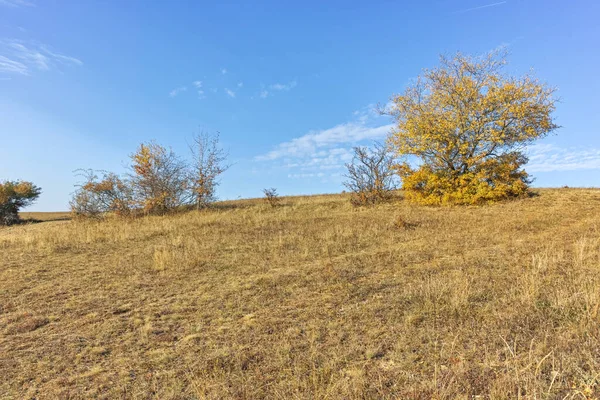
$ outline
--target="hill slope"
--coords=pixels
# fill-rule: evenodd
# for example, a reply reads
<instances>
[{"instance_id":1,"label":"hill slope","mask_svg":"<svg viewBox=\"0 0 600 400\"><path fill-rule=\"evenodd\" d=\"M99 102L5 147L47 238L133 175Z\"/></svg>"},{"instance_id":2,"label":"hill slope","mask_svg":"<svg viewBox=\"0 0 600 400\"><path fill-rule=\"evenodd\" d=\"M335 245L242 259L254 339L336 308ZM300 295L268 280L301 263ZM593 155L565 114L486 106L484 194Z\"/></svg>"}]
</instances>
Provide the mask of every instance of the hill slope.
<instances>
[{"instance_id":1,"label":"hill slope","mask_svg":"<svg viewBox=\"0 0 600 400\"><path fill-rule=\"evenodd\" d=\"M486 207L426 208L400 203L355 210L342 195L287 198L274 210L258 201L224 202L214 210L130 221L84 222L58 221L0 229L0 377L0 398L154 398L158 399L281 398L470 398L474 395L488 395L494 398L561 398L579 393L590 398L598 394L600 376L600 191L576 189L543 190L534 198Z\"/></svg>"}]
</instances>

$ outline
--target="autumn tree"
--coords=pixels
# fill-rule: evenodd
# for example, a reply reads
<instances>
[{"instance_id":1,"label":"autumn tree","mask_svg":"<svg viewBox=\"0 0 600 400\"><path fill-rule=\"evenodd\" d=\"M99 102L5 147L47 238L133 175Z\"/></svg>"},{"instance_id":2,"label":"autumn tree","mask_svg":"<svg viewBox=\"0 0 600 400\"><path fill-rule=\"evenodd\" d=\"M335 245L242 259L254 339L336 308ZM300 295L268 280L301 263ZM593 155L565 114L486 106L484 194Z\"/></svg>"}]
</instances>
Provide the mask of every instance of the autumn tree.
<instances>
[{"instance_id":1,"label":"autumn tree","mask_svg":"<svg viewBox=\"0 0 600 400\"><path fill-rule=\"evenodd\" d=\"M82 216L96 218L104 217L110 213L113 213L119 216L126 216L130 215L136 211L136 205L133 194L133 190L129 182L121 178L116 174L104 171L82 170L77 170L78 174L83 180L79 185L70 203L71 211L77 216Z\"/></svg>"},{"instance_id":2,"label":"autumn tree","mask_svg":"<svg viewBox=\"0 0 600 400\"><path fill-rule=\"evenodd\" d=\"M197 209L204 208L216 199L215 193L216 189L219 184L219 176L231 166L226 161L228 154L220 146L218 132L215 136L207 133L201 132L193 138L193 142L190 146L190 150L192 154L192 162L189 174L189 181L194 203Z\"/></svg>"},{"instance_id":3,"label":"autumn tree","mask_svg":"<svg viewBox=\"0 0 600 400\"><path fill-rule=\"evenodd\" d=\"M393 98L393 106L390 112L395 118L397 125L390 135L389 142L399 156L411 156L418 162L416 167L405 162L398 167L407 198L423 204L473 204L490 202L525 195L531 180L522 167L528 161L523 152L525 146L557 129L552 116L555 107L554 90L530 75L517 78L502 73L507 58L505 51L500 50L483 57L469 57L459 53L451 58L441 57L441 66L426 71L404 93Z\"/></svg>"},{"instance_id":4,"label":"autumn tree","mask_svg":"<svg viewBox=\"0 0 600 400\"><path fill-rule=\"evenodd\" d=\"M134 198L138 206L148 214L161 214L175 209L183 205L188 204L192 196L193 185L188 181L188 165L175 154L172 149L166 148L154 142L142 143L136 152L130 156L132 163L130 172L127 177L132 189Z\"/></svg>"},{"instance_id":5,"label":"autumn tree","mask_svg":"<svg viewBox=\"0 0 600 400\"><path fill-rule=\"evenodd\" d=\"M111 172L88 170L77 170L79 177L84 179L78 185L70 203L72 212L77 216L98 217L115 214L121 216L145 214L162 214L193 205L199 208L206 206L216 199L215 191L218 184L218 177L230 166L225 163L227 155L219 146L218 135L201 134L193 138L194 142L190 147L193 157L191 161L180 158L173 150L153 142L141 143L136 152L130 155L129 171L121 176Z\"/></svg>"},{"instance_id":6,"label":"autumn tree","mask_svg":"<svg viewBox=\"0 0 600 400\"><path fill-rule=\"evenodd\" d=\"M350 201L354 206L367 205L371 205L388 199L392 196L393 190L397 188L395 168L396 162L394 157L386 146L376 142L372 148L358 146L353 148L354 153L352 161L346 164L347 172L345 176L347 179L343 184L351 193Z\"/></svg>"},{"instance_id":7,"label":"autumn tree","mask_svg":"<svg viewBox=\"0 0 600 400\"><path fill-rule=\"evenodd\" d=\"M41 188L30 182L22 181L5 181L0 183L0 225L10 225L19 222L19 210L32 204L35 202L41 193Z\"/></svg>"}]
</instances>

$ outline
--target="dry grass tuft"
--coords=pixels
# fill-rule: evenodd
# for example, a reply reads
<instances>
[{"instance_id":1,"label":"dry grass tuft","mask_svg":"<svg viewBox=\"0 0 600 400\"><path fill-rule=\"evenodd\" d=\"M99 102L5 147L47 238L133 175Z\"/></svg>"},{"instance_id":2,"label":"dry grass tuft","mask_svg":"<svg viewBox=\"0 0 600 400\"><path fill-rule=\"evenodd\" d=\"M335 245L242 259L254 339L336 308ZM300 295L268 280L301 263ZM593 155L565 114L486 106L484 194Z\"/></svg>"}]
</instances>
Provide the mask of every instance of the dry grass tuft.
<instances>
[{"instance_id":1,"label":"dry grass tuft","mask_svg":"<svg viewBox=\"0 0 600 400\"><path fill-rule=\"evenodd\" d=\"M589 399L600 397L600 191L576 189L540 190L540 196L487 207L426 208L401 202L354 210L344 195L281 198L281 207L265 207L261 199L219 203L213 210L121 221L57 221L0 228L0 398L77 398L212 399L233 398L356 399L373 398L452 399L456 398Z\"/></svg>"},{"instance_id":2,"label":"dry grass tuft","mask_svg":"<svg viewBox=\"0 0 600 400\"><path fill-rule=\"evenodd\" d=\"M392 227L393 228L403 230L416 228L418 225L418 223L412 222L409 221L406 217L402 216L396 216L391 225Z\"/></svg>"}]
</instances>

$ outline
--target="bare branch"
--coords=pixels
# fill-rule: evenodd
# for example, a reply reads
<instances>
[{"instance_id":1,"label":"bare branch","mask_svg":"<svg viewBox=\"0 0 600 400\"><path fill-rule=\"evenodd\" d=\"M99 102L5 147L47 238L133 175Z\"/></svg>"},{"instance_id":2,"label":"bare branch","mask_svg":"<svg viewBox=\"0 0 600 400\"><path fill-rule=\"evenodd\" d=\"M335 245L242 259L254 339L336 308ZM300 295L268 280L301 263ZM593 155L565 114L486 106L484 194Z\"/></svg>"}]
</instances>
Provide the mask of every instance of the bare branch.
<instances>
[{"instance_id":1,"label":"bare branch","mask_svg":"<svg viewBox=\"0 0 600 400\"><path fill-rule=\"evenodd\" d=\"M363 147L354 147L354 156L351 163L346 164L347 169L346 180L344 184L352 193L351 201L356 205L366 205L375 203L390 198L393 190L397 188L396 176L393 168L396 162L388 148L382 144L377 143L370 149Z\"/></svg>"},{"instance_id":2,"label":"bare branch","mask_svg":"<svg viewBox=\"0 0 600 400\"><path fill-rule=\"evenodd\" d=\"M193 201L198 209L205 207L216 200L216 188L219 184L219 176L232 166L226 163L229 154L220 147L219 138L219 133L212 135L202 131L193 138L193 143L189 146L192 154L193 162L191 168L189 179L193 197Z\"/></svg>"}]
</instances>

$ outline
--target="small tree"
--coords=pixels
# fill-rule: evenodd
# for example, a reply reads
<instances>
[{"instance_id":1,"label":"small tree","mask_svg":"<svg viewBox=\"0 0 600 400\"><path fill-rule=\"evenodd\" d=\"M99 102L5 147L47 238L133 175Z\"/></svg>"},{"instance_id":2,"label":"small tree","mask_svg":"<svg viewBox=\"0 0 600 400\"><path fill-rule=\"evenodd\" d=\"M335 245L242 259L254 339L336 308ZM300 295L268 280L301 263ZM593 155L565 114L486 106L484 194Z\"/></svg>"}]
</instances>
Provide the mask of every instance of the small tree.
<instances>
[{"instance_id":1,"label":"small tree","mask_svg":"<svg viewBox=\"0 0 600 400\"><path fill-rule=\"evenodd\" d=\"M10 225L19 222L19 210L32 204L35 202L41 193L41 189L32 183L24 181L5 181L0 184L0 225Z\"/></svg>"},{"instance_id":2,"label":"small tree","mask_svg":"<svg viewBox=\"0 0 600 400\"><path fill-rule=\"evenodd\" d=\"M363 147L354 147L354 156L351 163L346 164L347 172L345 176L348 180L343 183L351 192L351 201L354 206L364 205L369 205L389 199L392 196L393 190L397 188L394 167L396 163L393 156L385 146L377 143L370 149Z\"/></svg>"},{"instance_id":3,"label":"small tree","mask_svg":"<svg viewBox=\"0 0 600 400\"><path fill-rule=\"evenodd\" d=\"M216 200L216 188L219 184L219 176L231 166L225 163L228 155L220 146L218 132L215 136L202 132L193 138L193 142L190 146L193 160L189 177L190 187L193 197L193 201L198 209L203 208Z\"/></svg>"},{"instance_id":4,"label":"small tree","mask_svg":"<svg viewBox=\"0 0 600 400\"><path fill-rule=\"evenodd\" d=\"M173 151L153 142L141 144L137 151L130 156L132 163L131 168L132 172L128 176L128 182L130 183L133 195L138 207L148 214L161 214L175 209L190 202L192 186L188 180L188 165L176 155Z\"/></svg>"},{"instance_id":5,"label":"small tree","mask_svg":"<svg viewBox=\"0 0 600 400\"><path fill-rule=\"evenodd\" d=\"M399 156L414 156L420 164L415 169L406 162L399 169L407 199L424 204L471 204L495 201L527 194L530 179L522 167L528 161L522 151L525 146L557 129L552 117L555 107L554 90L530 76L515 78L502 74L502 68L506 63L506 52L496 51L483 58L474 58L458 54L452 58L441 57L441 67L427 71L401 95L393 98L393 107L390 113L395 117L397 125L389 137L389 142Z\"/></svg>"},{"instance_id":6,"label":"small tree","mask_svg":"<svg viewBox=\"0 0 600 400\"><path fill-rule=\"evenodd\" d=\"M71 211L77 216L82 216L95 218L99 218L111 213L121 216L127 216L131 214L135 211L135 203L132 189L130 183L123 180L113 173L102 171L96 172L92 170L79 170L79 175L83 177L83 181L74 195L70 203Z\"/></svg>"},{"instance_id":7,"label":"small tree","mask_svg":"<svg viewBox=\"0 0 600 400\"><path fill-rule=\"evenodd\" d=\"M280 199L280 198L277 192L276 188L271 188L267 189L263 189L263 192L265 196L265 200L271 207L275 207L279 205Z\"/></svg>"},{"instance_id":8,"label":"small tree","mask_svg":"<svg viewBox=\"0 0 600 400\"><path fill-rule=\"evenodd\" d=\"M170 149L153 142L142 143L134 154L130 155L131 163L129 172L122 177L110 172L87 170L78 170L79 174L83 178L70 203L72 211L77 215L92 217L100 217L110 213L121 215L142 214L161 214L175 210L183 206L195 205L199 208L204 207L215 200L215 189L218 184L218 176L230 166L224 163L227 155L219 146L218 136L200 134L194 138L194 144L190 146L194 158L191 162L181 159Z\"/></svg>"}]
</instances>

